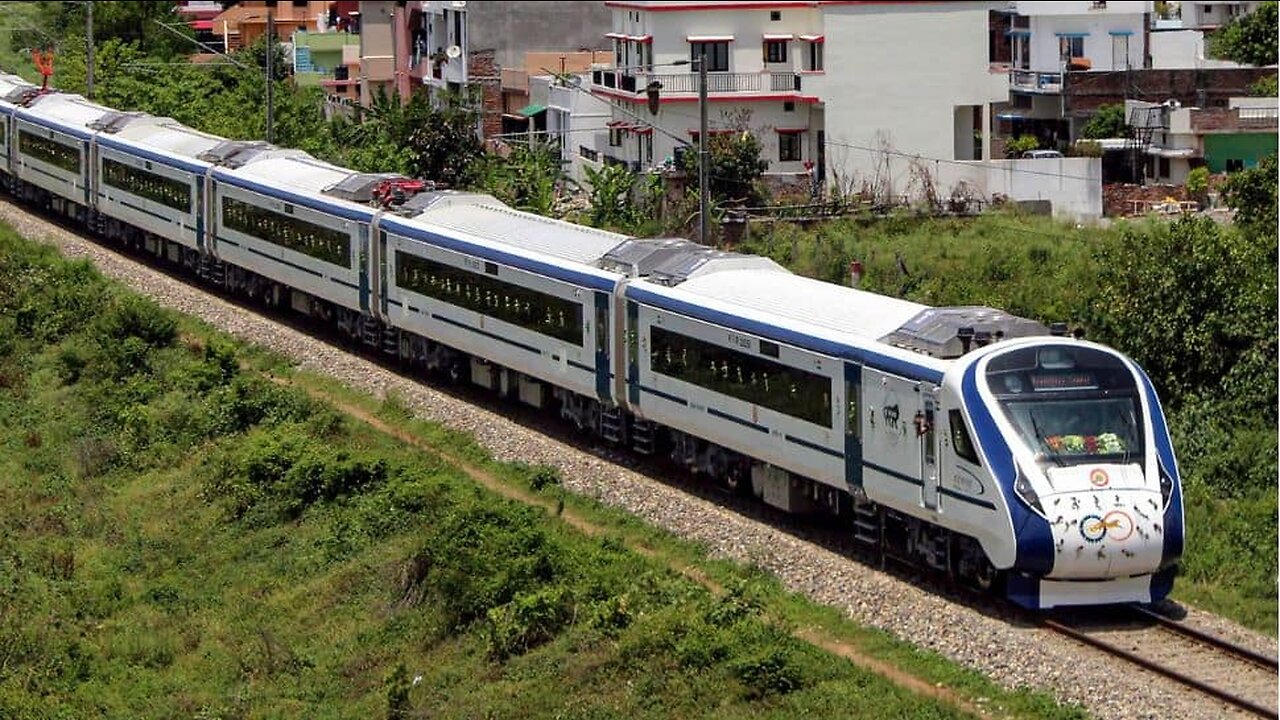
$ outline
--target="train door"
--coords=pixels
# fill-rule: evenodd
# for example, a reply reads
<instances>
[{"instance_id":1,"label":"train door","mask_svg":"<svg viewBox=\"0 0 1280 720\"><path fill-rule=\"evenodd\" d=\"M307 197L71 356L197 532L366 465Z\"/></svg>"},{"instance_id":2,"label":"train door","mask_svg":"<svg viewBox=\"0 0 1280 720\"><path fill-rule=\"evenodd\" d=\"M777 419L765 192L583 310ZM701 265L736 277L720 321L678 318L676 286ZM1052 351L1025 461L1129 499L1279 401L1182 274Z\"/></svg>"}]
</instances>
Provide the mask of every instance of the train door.
<instances>
[{"instance_id":1,"label":"train door","mask_svg":"<svg viewBox=\"0 0 1280 720\"><path fill-rule=\"evenodd\" d=\"M921 444L921 460L922 502L925 508L932 510L939 510L939 490L941 474L939 463L938 441L939 437L936 426L938 414L937 390L921 388L921 407L916 417L915 430L918 439Z\"/></svg>"},{"instance_id":2,"label":"train door","mask_svg":"<svg viewBox=\"0 0 1280 720\"><path fill-rule=\"evenodd\" d=\"M359 301L361 312L367 315L372 313L370 298L370 282L369 271L370 239L369 226L358 222L358 255L357 264L359 284Z\"/></svg>"},{"instance_id":3,"label":"train door","mask_svg":"<svg viewBox=\"0 0 1280 720\"><path fill-rule=\"evenodd\" d=\"M611 401L610 374L609 331L610 293L595 291L595 343L596 385L597 395L602 402Z\"/></svg>"},{"instance_id":4,"label":"train door","mask_svg":"<svg viewBox=\"0 0 1280 720\"><path fill-rule=\"evenodd\" d=\"M863 487L862 470L862 368L860 364L845 362L844 367L845 429L845 447L846 483L850 489Z\"/></svg>"}]
</instances>

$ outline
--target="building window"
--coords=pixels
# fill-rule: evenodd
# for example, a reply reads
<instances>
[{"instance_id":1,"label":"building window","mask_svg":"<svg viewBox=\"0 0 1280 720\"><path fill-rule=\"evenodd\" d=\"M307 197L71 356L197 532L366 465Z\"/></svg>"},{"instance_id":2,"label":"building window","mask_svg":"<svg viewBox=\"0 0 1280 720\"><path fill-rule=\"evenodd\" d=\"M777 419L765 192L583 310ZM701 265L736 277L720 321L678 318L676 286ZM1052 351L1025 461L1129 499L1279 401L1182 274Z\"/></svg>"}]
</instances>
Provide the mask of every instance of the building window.
<instances>
[{"instance_id":1,"label":"building window","mask_svg":"<svg viewBox=\"0 0 1280 720\"><path fill-rule=\"evenodd\" d=\"M794 101L785 101L783 104L783 112L795 112L795 105Z\"/></svg>"},{"instance_id":2,"label":"building window","mask_svg":"<svg viewBox=\"0 0 1280 720\"><path fill-rule=\"evenodd\" d=\"M1107 2L1099 0L1094 0L1096 1L1091 2L1091 9L1106 9L1107 5Z\"/></svg>"},{"instance_id":3,"label":"building window","mask_svg":"<svg viewBox=\"0 0 1280 720\"><path fill-rule=\"evenodd\" d=\"M832 427L831 379L754 355L730 349L658 327L650 327L651 369L655 372L827 428Z\"/></svg>"},{"instance_id":4,"label":"building window","mask_svg":"<svg viewBox=\"0 0 1280 720\"><path fill-rule=\"evenodd\" d=\"M612 147L618 147L622 145L622 130L618 128L611 128L609 131L609 145Z\"/></svg>"},{"instance_id":5,"label":"building window","mask_svg":"<svg viewBox=\"0 0 1280 720\"><path fill-rule=\"evenodd\" d=\"M19 151L24 154L53 166L77 174L81 174L80 149L36 134L25 130L19 130Z\"/></svg>"},{"instance_id":6,"label":"building window","mask_svg":"<svg viewBox=\"0 0 1280 720\"><path fill-rule=\"evenodd\" d=\"M783 133L778 135L779 153L779 161L783 162L796 161L801 160L801 135L798 133Z\"/></svg>"},{"instance_id":7,"label":"building window","mask_svg":"<svg viewBox=\"0 0 1280 720\"><path fill-rule=\"evenodd\" d=\"M1074 58L1080 58L1084 57L1084 37L1080 36L1072 37L1065 37L1060 37L1061 58L1064 62Z\"/></svg>"},{"instance_id":8,"label":"building window","mask_svg":"<svg viewBox=\"0 0 1280 720\"><path fill-rule=\"evenodd\" d=\"M1244 169L1244 163L1243 159L1227 159L1225 165L1227 173L1241 171Z\"/></svg>"},{"instance_id":9,"label":"building window","mask_svg":"<svg viewBox=\"0 0 1280 720\"><path fill-rule=\"evenodd\" d=\"M823 43L819 42L808 42L804 54L804 70L809 71L819 71L823 70Z\"/></svg>"},{"instance_id":10,"label":"building window","mask_svg":"<svg viewBox=\"0 0 1280 720\"><path fill-rule=\"evenodd\" d=\"M788 43L785 41L766 41L764 44L764 58L766 63L787 63L787 51Z\"/></svg>"},{"instance_id":11,"label":"building window","mask_svg":"<svg viewBox=\"0 0 1280 720\"><path fill-rule=\"evenodd\" d=\"M691 50L691 61L696 62L702 53L706 52L707 66L707 72L729 72L729 42L725 41L717 42L694 42L690 44Z\"/></svg>"},{"instance_id":12,"label":"building window","mask_svg":"<svg viewBox=\"0 0 1280 720\"><path fill-rule=\"evenodd\" d=\"M395 255L397 286L404 289L514 325L579 346L583 344L583 309L582 304L497 279L487 274L475 273L462 268L397 251Z\"/></svg>"},{"instance_id":13,"label":"building window","mask_svg":"<svg viewBox=\"0 0 1280 720\"><path fill-rule=\"evenodd\" d=\"M1158 162L1159 168L1159 177L1168 179L1171 175L1170 162L1169 158L1160 157Z\"/></svg>"},{"instance_id":14,"label":"building window","mask_svg":"<svg viewBox=\"0 0 1280 720\"><path fill-rule=\"evenodd\" d=\"M106 184L142 198L156 202L186 213L191 213L192 189L189 183L167 177L113 160L104 158L102 181Z\"/></svg>"},{"instance_id":15,"label":"building window","mask_svg":"<svg viewBox=\"0 0 1280 720\"><path fill-rule=\"evenodd\" d=\"M222 201L222 223L225 228L346 268L351 267L350 237L346 232L278 213L237 199L223 196Z\"/></svg>"},{"instance_id":16,"label":"building window","mask_svg":"<svg viewBox=\"0 0 1280 720\"><path fill-rule=\"evenodd\" d=\"M782 17L781 11L775 11L770 11L770 21L774 22L781 21Z\"/></svg>"}]
</instances>

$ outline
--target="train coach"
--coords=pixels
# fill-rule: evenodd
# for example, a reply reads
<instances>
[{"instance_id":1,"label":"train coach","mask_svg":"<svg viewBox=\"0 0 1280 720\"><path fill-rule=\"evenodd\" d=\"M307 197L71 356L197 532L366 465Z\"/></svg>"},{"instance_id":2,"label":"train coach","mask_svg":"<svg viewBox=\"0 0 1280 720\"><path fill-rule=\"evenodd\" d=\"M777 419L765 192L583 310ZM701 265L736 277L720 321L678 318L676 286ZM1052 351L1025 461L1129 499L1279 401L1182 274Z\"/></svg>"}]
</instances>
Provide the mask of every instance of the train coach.
<instances>
[{"instance_id":1,"label":"train coach","mask_svg":"<svg viewBox=\"0 0 1280 720\"><path fill-rule=\"evenodd\" d=\"M264 143L222 140L162 118L111 110L71 95L38 92L9 76L0 76L5 166L16 194L180 265L212 284L329 322L348 336L385 354L550 411L603 439L643 454L664 454L695 473L790 513L842 517L853 538L876 553L939 569L972 584L998 590L1025 607L1159 601L1169 593L1182 551L1182 507L1177 465L1158 399L1143 370L1118 352L1030 320L985 307L931 307L796 276L767 258L717 250L676 238L633 238L513 210L489 195L433 190L419 181L388 174L360 173Z\"/></svg>"}]
</instances>

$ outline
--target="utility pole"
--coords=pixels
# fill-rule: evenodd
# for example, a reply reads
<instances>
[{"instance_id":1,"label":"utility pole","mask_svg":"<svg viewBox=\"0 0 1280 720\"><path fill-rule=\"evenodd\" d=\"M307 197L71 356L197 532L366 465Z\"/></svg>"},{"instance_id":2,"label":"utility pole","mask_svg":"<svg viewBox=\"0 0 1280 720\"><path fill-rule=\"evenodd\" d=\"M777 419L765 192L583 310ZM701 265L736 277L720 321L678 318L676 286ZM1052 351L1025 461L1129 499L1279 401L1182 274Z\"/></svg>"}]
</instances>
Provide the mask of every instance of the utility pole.
<instances>
[{"instance_id":1,"label":"utility pole","mask_svg":"<svg viewBox=\"0 0 1280 720\"><path fill-rule=\"evenodd\" d=\"M93 21L93 2L86 2L86 30L87 42L86 49L87 53L86 62L86 95L88 99L92 100L94 95L94 44Z\"/></svg>"},{"instance_id":2,"label":"utility pole","mask_svg":"<svg viewBox=\"0 0 1280 720\"><path fill-rule=\"evenodd\" d=\"M700 242L705 245L710 243L710 226L709 209L710 205L708 176L709 156L707 77L707 60L705 44L701 44L698 63L699 81L699 100L700 122L699 146Z\"/></svg>"},{"instance_id":3,"label":"utility pole","mask_svg":"<svg viewBox=\"0 0 1280 720\"><path fill-rule=\"evenodd\" d=\"M274 139L273 125L274 119L273 92L274 18L272 10L275 2L267 2L266 63L266 141L271 144Z\"/></svg>"}]
</instances>

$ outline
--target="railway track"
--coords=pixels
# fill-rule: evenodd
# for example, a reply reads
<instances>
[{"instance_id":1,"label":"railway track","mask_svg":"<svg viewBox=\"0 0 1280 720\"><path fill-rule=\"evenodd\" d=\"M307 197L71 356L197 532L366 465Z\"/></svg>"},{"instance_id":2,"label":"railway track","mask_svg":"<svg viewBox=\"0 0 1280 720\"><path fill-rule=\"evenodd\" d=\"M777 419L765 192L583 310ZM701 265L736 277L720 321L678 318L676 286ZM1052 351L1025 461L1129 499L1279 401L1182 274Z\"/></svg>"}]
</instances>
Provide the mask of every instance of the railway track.
<instances>
[{"instance_id":1,"label":"railway track","mask_svg":"<svg viewBox=\"0 0 1280 720\"><path fill-rule=\"evenodd\" d=\"M1280 718L1276 692L1278 667L1276 659L1201 630L1156 611L1138 606L1125 606L1109 610L1067 613L1040 618L1043 627L1127 663L1169 679L1195 692L1223 702L1245 715L1267 718Z\"/></svg>"}]
</instances>

